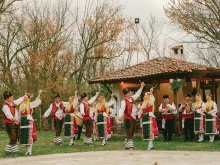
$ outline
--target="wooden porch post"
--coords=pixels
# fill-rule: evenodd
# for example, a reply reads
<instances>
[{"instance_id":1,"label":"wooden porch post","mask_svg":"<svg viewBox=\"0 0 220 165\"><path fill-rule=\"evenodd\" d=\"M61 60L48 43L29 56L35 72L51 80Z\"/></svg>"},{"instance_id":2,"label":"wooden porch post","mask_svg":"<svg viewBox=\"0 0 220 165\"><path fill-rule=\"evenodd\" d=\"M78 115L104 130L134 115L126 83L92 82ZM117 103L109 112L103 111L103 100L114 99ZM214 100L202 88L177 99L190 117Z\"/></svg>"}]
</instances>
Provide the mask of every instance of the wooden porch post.
<instances>
[{"instance_id":1,"label":"wooden porch post","mask_svg":"<svg viewBox=\"0 0 220 165\"><path fill-rule=\"evenodd\" d=\"M179 111L178 98L177 91L174 91L174 104L176 105L177 113L174 117L175 121L174 120L175 128L175 134L176 136L180 136L180 124Z\"/></svg>"},{"instance_id":2,"label":"wooden porch post","mask_svg":"<svg viewBox=\"0 0 220 165\"><path fill-rule=\"evenodd\" d=\"M199 93L200 93L200 80L197 76L196 78L196 92Z\"/></svg>"},{"instance_id":3,"label":"wooden porch post","mask_svg":"<svg viewBox=\"0 0 220 165\"><path fill-rule=\"evenodd\" d=\"M213 101L217 102L216 101L216 94L215 85L215 81L213 77L212 80L212 89Z\"/></svg>"}]
</instances>

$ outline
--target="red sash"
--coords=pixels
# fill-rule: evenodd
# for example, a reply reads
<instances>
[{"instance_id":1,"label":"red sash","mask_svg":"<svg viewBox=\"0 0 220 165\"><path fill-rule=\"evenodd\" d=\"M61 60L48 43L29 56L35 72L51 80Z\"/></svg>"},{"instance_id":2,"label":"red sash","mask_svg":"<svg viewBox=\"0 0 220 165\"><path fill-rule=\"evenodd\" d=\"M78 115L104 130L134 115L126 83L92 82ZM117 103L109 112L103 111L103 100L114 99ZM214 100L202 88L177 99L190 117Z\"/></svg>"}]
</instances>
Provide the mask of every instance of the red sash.
<instances>
[{"instance_id":1,"label":"red sash","mask_svg":"<svg viewBox=\"0 0 220 165\"><path fill-rule=\"evenodd\" d=\"M173 114L170 114L162 113L162 119L170 120L173 119ZM163 103L162 105L162 109L165 109L166 107ZM171 104L173 103L169 102L170 105L173 105Z\"/></svg>"}]
</instances>

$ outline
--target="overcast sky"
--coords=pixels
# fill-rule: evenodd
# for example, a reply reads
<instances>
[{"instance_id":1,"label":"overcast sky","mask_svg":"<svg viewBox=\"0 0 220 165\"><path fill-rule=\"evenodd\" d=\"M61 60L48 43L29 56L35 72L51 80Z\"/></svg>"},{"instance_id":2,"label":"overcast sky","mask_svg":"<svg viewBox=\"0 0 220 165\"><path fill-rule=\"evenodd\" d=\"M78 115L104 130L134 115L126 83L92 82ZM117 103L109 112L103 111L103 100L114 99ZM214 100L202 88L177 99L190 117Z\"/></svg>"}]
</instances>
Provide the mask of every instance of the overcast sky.
<instances>
[{"instance_id":1,"label":"overcast sky","mask_svg":"<svg viewBox=\"0 0 220 165\"><path fill-rule=\"evenodd\" d=\"M163 7L167 2L169 0L120 0L121 4L123 4L125 7L124 11L127 16L134 18L138 17L141 20L145 19L147 17L151 14L155 15L159 18L162 19L166 19L167 21L167 17L166 17L164 12Z\"/></svg>"},{"instance_id":2,"label":"overcast sky","mask_svg":"<svg viewBox=\"0 0 220 165\"><path fill-rule=\"evenodd\" d=\"M155 16L158 20L166 22L165 26L163 26L162 35L161 34L161 39L160 41L163 42L162 40L166 40L166 42L169 42L169 47L171 47L177 44L182 44L177 41L181 38L183 38L184 34L179 32L174 32L175 27L168 24L169 20L166 15L164 11L163 7L166 6L169 0L117 0L115 1L124 6L124 13L128 19L129 18L133 19L136 18L140 18L140 23L147 22L147 19L151 14ZM81 4L82 8L81 8L82 10L84 5L87 0L78 0L79 4ZM25 5L25 3L31 3L34 1L32 0L23 0L21 4ZM57 0L40 0L38 1L47 2L49 1L56 4ZM77 0L68 0L74 5ZM107 0L103 0L103 1L107 1ZM108 1L112 1L110 0L108 0Z\"/></svg>"}]
</instances>

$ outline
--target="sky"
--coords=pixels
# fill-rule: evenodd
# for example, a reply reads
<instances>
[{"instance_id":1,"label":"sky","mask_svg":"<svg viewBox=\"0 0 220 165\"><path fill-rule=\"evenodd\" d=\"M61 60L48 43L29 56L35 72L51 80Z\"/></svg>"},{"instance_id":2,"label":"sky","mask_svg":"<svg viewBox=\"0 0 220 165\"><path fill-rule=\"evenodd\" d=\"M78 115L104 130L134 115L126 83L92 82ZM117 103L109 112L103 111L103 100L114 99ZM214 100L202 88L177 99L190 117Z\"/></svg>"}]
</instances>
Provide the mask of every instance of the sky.
<instances>
[{"instance_id":1,"label":"sky","mask_svg":"<svg viewBox=\"0 0 220 165\"><path fill-rule=\"evenodd\" d=\"M184 37L185 34L181 34L179 31L175 32L176 27L172 26L169 24L169 20L166 15L164 11L163 7L166 6L169 0L114 0L119 4L123 5L124 10L123 11L126 17L130 19L140 18L140 23L146 22L148 16L153 15L160 21L162 21L166 23L163 27L162 31L162 35L160 37L160 42L165 42L162 40L166 40L169 44L167 46L171 48L172 46L180 44L179 39ZM144 55L138 55L140 56L139 61L133 63L137 63L145 61ZM86 1L87 0L78 0L79 4L81 4L82 8ZM20 3L24 4L32 1L33 3L33 0L24 0ZM51 1L52 3L56 2L56 0L40 0L43 2ZM76 0L68 0L73 4L78 1ZM107 1L107 0L103 0L103 1ZM110 0L108 0L108 1L112 1Z\"/></svg>"},{"instance_id":2,"label":"sky","mask_svg":"<svg viewBox=\"0 0 220 165\"><path fill-rule=\"evenodd\" d=\"M151 14L155 15L162 20L164 19L168 20L164 12L163 7L167 2L169 0L120 0L121 4L123 4L125 7L124 12L127 16L135 18L140 18L140 21L143 20Z\"/></svg>"},{"instance_id":3,"label":"sky","mask_svg":"<svg viewBox=\"0 0 220 165\"><path fill-rule=\"evenodd\" d=\"M165 23L164 27L163 25L162 33L160 37L160 42L162 43L165 39L168 43L167 47L171 48L172 46L182 44L178 41L182 39L179 38L183 38L185 34L181 33L177 29L176 27L170 24L170 20L169 19L166 15L164 11L164 6L167 6L169 0L120 0L120 3L123 4L124 8L124 14L130 18L131 16L131 19L140 18L140 23L146 22L147 17L151 16L149 15L154 15L160 21ZM137 63L145 61L146 59L143 55L139 54L139 61L135 61L134 63ZM152 58L157 57L157 54L154 52L152 52ZM168 54L164 54L164 56L169 56Z\"/></svg>"}]
</instances>

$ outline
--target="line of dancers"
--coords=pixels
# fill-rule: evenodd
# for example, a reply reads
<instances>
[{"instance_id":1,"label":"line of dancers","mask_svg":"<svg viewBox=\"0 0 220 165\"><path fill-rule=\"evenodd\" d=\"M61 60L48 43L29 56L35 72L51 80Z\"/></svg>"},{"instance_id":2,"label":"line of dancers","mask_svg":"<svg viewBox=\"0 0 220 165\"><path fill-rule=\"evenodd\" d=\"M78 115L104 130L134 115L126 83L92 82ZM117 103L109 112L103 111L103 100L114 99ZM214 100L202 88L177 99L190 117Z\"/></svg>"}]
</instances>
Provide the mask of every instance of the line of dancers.
<instances>
[{"instance_id":1,"label":"line of dancers","mask_svg":"<svg viewBox=\"0 0 220 165\"><path fill-rule=\"evenodd\" d=\"M55 129L54 144L62 146L63 142L61 135L62 129L64 126L64 136L70 138L69 145L74 145L74 139L80 140L82 129L84 124L85 130L85 135L83 141L85 146L92 146L92 135L94 135L94 139L100 139L102 147L106 144L106 140L111 136L113 129L113 120L115 116L114 109L111 108L115 101L113 93L109 102L106 101L104 96L100 96L97 102L95 102L99 94L99 92L89 100L88 96L85 92L79 97L76 90L75 96L70 96L67 103L60 100L60 96L57 92L54 97L54 102L49 107L43 115L43 120L52 115ZM13 94L9 91L5 91L3 94L5 101L2 108L4 116L5 128L10 140L5 149L5 154L17 154L19 153L17 142L19 140L21 144L26 146L26 150L25 155L32 155L32 148L33 142L37 140L36 128L33 117L32 118L33 109L40 105L41 101L40 96L43 90L39 90L38 95L35 101L30 102L31 95L28 93L16 100L13 99ZM118 116L118 120L120 121L124 120L125 128L126 132L125 147L126 150L133 150L134 148L133 136L135 132L136 124L136 119L140 117L141 135L143 141L149 141L148 146L148 150L153 149L153 141L159 134L156 118L154 114L155 108L154 104L155 100L152 87L150 91L145 93L142 103L136 104L135 100L140 96L145 85L143 81L139 90L133 96L129 88L123 88L124 99L121 101L121 105ZM185 98L185 102L181 104L180 109L179 109L182 113L182 127L184 131L185 141L191 140L192 142L194 133L199 135L199 142L204 141L204 134L209 135L210 142L213 142L216 134L218 134L218 129L217 106L215 102L211 100L211 95L206 96L207 103L202 102L200 93L196 95L196 102L193 103L189 94L187 94ZM163 101L160 105L159 110L162 114L162 125L164 141L171 141L172 139L173 118L177 111L176 106L169 99L169 95L165 94L163 96ZM78 102L81 97L81 103Z\"/></svg>"}]
</instances>

